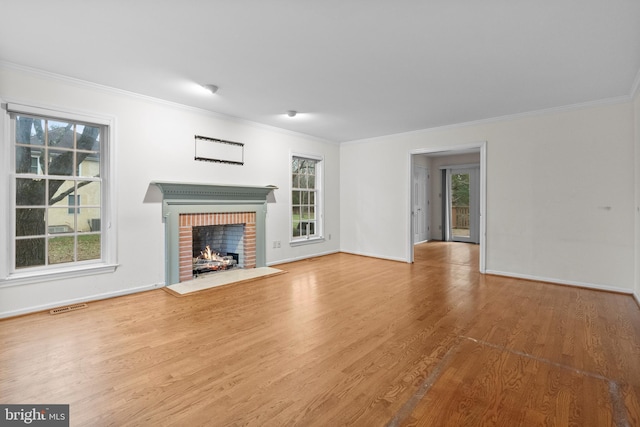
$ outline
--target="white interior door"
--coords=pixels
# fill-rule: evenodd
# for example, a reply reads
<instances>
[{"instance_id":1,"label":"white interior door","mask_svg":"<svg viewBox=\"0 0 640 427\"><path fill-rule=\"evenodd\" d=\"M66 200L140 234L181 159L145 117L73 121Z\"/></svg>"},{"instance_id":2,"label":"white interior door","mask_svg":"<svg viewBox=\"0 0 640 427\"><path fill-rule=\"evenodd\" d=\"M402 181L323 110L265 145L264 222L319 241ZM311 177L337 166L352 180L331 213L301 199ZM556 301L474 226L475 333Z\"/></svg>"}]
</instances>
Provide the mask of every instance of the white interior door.
<instances>
[{"instance_id":1,"label":"white interior door","mask_svg":"<svg viewBox=\"0 0 640 427\"><path fill-rule=\"evenodd\" d=\"M413 213L414 243L423 242L429 240L429 199L428 195L429 183L429 173L427 167L414 165L413 190L413 198L414 202Z\"/></svg>"}]
</instances>

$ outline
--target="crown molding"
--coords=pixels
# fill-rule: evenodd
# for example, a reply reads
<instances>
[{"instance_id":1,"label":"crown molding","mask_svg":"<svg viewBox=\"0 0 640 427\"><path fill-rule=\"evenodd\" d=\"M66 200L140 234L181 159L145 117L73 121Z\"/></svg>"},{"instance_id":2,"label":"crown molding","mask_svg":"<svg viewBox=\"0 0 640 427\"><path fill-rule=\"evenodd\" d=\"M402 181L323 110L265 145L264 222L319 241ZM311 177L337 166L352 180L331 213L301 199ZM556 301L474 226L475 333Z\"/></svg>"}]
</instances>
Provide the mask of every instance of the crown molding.
<instances>
[{"instance_id":1,"label":"crown molding","mask_svg":"<svg viewBox=\"0 0 640 427\"><path fill-rule=\"evenodd\" d=\"M47 71L6 61L0 60L0 68L18 71L47 79L64 82L79 87L100 91L104 93L112 94L144 101L199 114L201 114L246 125L265 130L271 131L296 137L303 137L327 144L338 145L338 142L324 139L319 137L257 122L201 108L191 106L175 102L105 85Z\"/></svg>"}]
</instances>

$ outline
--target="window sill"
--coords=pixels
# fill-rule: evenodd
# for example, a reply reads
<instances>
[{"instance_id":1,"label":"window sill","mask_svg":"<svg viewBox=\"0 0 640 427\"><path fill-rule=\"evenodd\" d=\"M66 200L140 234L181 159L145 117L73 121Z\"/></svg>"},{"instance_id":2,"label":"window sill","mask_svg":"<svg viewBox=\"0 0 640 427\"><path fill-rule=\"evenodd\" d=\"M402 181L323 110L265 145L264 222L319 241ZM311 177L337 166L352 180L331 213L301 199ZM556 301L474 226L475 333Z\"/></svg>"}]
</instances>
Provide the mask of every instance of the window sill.
<instances>
[{"instance_id":1,"label":"window sill","mask_svg":"<svg viewBox=\"0 0 640 427\"><path fill-rule=\"evenodd\" d=\"M117 268L119 264L95 264L93 265L68 267L54 270L22 272L9 274L6 278L0 279L0 287L7 287L20 285L59 280L71 278L114 272Z\"/></svg>"},{"instance_id":2,"label":"window sill","mask_svg":"<svg viewBox=\"0 0 640 427\"><path fill-rule=\"evenodd\" d=\"M294 247L296 246L300 246L310 244L321 243L325 241L324 237L321 236L307 239L294 240L290 241L290 246Z\"/></svg>"}]
</instances>

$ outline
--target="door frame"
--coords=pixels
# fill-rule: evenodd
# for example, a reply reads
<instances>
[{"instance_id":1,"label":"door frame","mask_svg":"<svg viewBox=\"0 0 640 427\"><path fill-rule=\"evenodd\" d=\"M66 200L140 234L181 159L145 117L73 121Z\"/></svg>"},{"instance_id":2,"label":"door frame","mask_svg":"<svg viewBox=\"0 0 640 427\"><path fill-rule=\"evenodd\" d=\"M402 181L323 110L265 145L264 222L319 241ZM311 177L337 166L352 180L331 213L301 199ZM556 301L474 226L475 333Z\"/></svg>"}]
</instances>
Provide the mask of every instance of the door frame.
<instances>
[{"instance_id":1,"label":"door frame","mask_svg":"<svg viewBox=\"0 0 640 427\"><path fill-rule=\"evenodd\" d=\"M461 145L411 149L407 158L408 163L406 180L409 191L408 220L408 226L406 232L408 246L409 260L410 264L414 262L413 236L414 236L412 212L414 204L412 187L413 181L413 166L414 155L419 155L440 153L447 152L453 155L473 149L480 149L480 165L479 176L480 180L479 199L479 242L480 250L479 271L484 274L486 271L486 195L487 145L487 141L480 141Z\"/></svg>"}]
</instances>

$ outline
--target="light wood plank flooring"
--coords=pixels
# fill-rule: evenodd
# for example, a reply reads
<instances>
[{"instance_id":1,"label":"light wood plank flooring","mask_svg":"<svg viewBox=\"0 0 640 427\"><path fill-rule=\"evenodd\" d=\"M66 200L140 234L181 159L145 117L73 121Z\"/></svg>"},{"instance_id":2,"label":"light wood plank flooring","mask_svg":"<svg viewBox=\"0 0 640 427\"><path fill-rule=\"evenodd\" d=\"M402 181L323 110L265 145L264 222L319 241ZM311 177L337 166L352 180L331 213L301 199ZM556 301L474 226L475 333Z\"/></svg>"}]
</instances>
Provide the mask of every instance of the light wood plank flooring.
<instances>
[{"instance_id":1,"label":"light wood plank flooring","mask_svg":"<svg viewBox=\"0 0 640 427\"><path fill-rule=\"evenodd\" d=\"M53 316L39 313L0 321L0 403L70 403L72 426L411 426L464 426L487 425L512 426L640 426L640 310L631 296L479 274L477 245L433 242L417 245L414 265L341 253L277 266L288 273L243 284L221 287L180 299L158 290L90 303L86 309Z\"/></svg>"}]
</instances>

